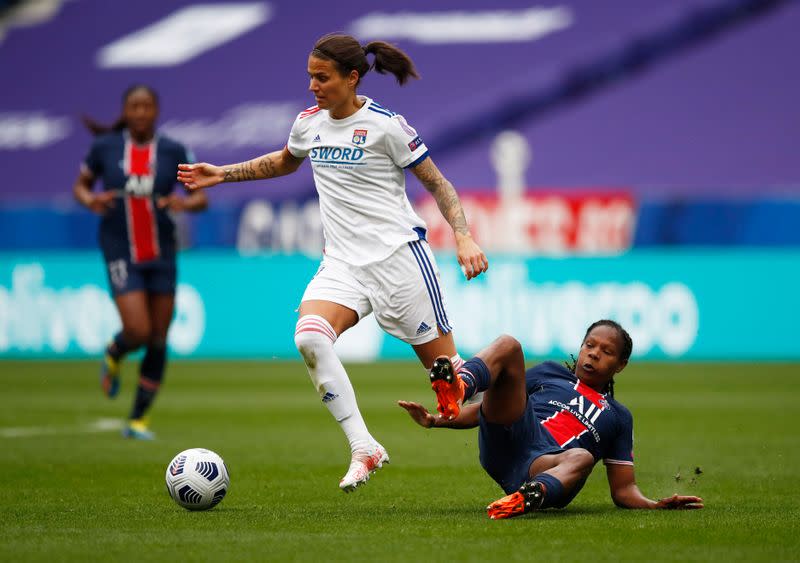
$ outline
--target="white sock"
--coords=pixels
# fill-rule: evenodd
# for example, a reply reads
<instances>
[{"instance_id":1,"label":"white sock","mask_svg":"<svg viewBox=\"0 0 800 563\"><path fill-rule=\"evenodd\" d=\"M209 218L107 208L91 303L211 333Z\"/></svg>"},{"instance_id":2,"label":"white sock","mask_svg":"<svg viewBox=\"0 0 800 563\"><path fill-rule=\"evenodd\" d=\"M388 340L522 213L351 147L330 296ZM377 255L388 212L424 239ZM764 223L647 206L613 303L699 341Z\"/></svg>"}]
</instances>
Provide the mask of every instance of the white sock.
<instances>
[{"instance_id":1,"label":"white sock","mask_svg":"<svg viewBox=\"0 0 800 563\"><path fill-rule=\"evenodd\" d=\"M369 432L358 408L354 390L347 374L333 347L337 336L331 325L323 317L316 315L305 315L299 319L296 327L295 342L306 363L309 375L323 402L340 425L350 444L351 452L368 450L376 443Z\"/></svg>"},{"instance_id":2,"label":"white sock","mask_svg":"<svg viewBox=\"0 0 800 563\"><path fill-rule=\"evenodd\" d=\"M452 364L455 372L457 373L459 369L463 366L465 362L464 361L458 353L455 354L455 355L450 358Z\"/></svg>"}]
</instances>

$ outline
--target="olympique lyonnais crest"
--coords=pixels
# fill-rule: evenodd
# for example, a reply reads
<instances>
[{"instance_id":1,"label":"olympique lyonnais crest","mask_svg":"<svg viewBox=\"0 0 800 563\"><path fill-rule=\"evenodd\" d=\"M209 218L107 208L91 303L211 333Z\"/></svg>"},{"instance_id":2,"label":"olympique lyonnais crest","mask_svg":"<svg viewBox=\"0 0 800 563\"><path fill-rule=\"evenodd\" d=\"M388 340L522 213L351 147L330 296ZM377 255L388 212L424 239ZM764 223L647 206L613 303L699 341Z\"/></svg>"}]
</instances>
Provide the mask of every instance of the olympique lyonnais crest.
<instances>
[{"instance_id":1,"label":"olympique lyonnais crest","mask_svg":"<svg viewBox=\"0 0 800 563\"><path fill-rule=\"evenodd\" d=\"M361 145L365 144L368 130L363 130L357 129L354 130L352 142L356 145Z\"/></svg>"}]
</instances>

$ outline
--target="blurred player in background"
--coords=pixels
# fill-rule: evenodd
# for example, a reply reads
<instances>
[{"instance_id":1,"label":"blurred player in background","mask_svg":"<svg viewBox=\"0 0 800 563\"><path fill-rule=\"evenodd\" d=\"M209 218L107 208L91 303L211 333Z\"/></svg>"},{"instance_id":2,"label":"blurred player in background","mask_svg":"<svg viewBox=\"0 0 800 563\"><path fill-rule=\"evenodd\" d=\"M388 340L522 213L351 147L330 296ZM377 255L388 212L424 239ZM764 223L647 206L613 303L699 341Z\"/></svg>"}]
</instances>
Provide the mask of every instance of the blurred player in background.
<instances>
[{"instance_id":1,"label":"blurred player in background","mask_svg":"<svg viewBox=\"0 0 800 563\"><path fill-rule=\"evenodd\" d=\"M157 93L147 86L137 85L126 90L123 97L122 115L114 125L105 127L89 119L84 120L95 137L73 189L75 198L83 205L100 216L99 238L112 293L123 327L106 348L100 378L103 393L113 399L119 391L120 360L127 354L144 346L145 353L141 363L138 387L128 422L123 431L124 436L140 439L152 439L145 416L159 390L165 370L167 332L173 316L176 286L176 231L170 212L201 211L207 207L206 194L196 191L183 198L174 193L176 165L194 159L183 145L157 134L156 127L159 107ZM93 192L93 186L97 179L102 179L103 191Z\"/></svg>"},{"instance_id":2,"label":"blurred player in background","mask_svg":"<svg viewBox=\"0 0 800 563\"><path fill-rule=\"evenodd\" d=\"M371 312L385 331L411 345L427 369L437 356L448 356L457 367L462 363L456 348L440 285L437 265L426 240L426 225L413 210L405 193L405 169L410 169L432 195L455 233L458 260L469 280L488 269L487 259L471 236L460 201L451 183L440 173L416 131L403 118L356 91L361 79L373 67L378 73L392 73L400 85L418 76L412 61L404 52L385 42L375 41L363 46L352 36L331 34L318 40L308 59L309 88L318 103L299 114L291 130L287 147L246 162L221 167L205 163L179 166L178 178L190 189L208 187L220 183L271 178L295 172L306 157L310 159L319 196L325 239L325 257L302 297L294 339L323 402L345 432L351 447L351 465L338 486L347 492L368 480L370 473L390 459L386 451L369 432L360 413L352 385L333 347L337 337ZM375 57L371 66L367 59L368 54Z\"/></svg>"},{"instance_id":3,"label":"blurred player in background","mask_svg":"<svg viewBox=\"0 0 800 563\"><path fill-rule=\"evenodd\" d=\"M592 324L586 332L577 361L569 367L553 362L544 362L526 372L521 344L510 336L502 336L456 371L447 357L436 359L430 378L448 385L447 397L439 397L439 403L460 402L484 390L483 402L465 406L455 420L432 416L421 404L402 401L398 404L422 427L472 428L479 426L480 464L508 495L488 506L488 515L494 519L507 518L539 509L564 507L576 497L597 462L603 458L613 501L619 507L656 509L703 508L700 497L675 495L656 501L645 497L636 486L633 461L633 423L630 411L613 397L613 377L627 365L632 349L632 341L627 332L614 321L602 320Z\"/></svg>"}]
</instances>

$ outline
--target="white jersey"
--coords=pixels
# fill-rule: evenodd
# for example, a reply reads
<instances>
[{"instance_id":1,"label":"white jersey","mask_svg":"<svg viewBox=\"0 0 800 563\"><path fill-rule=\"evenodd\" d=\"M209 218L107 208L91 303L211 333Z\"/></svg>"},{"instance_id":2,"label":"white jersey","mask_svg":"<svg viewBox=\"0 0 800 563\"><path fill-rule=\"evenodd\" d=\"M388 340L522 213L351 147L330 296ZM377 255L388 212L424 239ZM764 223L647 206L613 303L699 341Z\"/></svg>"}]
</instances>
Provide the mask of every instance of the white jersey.
<instances>
[{"instance_id":1,"label":"white jersey","mask_svg":"<svg viewBox=\"0 0 800 563\"><path fill-rule=\"evenodd\" d=\"M314 106L300 113L293 125L287 145L288 150L298 158L310 157L320 202L321 216L325 239L325 254L349 264L359 266L385 259L401 245L420 238L419 230L426 228L424 221L415 213L406 195L404 169L417 165L427 157L428 151L415 130L400 116L384 108L369 98L360 97L364 105L352 115L343 119L332 119L327 111Z\"/></svg>"}]
</instances>

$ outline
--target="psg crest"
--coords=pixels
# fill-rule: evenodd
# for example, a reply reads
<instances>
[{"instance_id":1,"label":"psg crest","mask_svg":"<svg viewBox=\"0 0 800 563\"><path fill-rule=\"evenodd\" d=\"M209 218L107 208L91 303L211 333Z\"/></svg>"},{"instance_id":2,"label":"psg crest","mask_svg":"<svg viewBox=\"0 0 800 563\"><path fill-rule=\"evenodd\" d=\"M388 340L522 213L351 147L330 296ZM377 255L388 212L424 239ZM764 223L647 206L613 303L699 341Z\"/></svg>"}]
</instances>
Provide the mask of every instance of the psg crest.
<instances>
[{"instance_id":1,"label":"psg crest","mask_svg":"<svg viewBox=\"0 0 800 563\"><path fill-rule=\"evenodd\" d=\"M355 129L353 135L352 142L356 145L361 145L365 144L368 130Z\"/></svg>"}]
</instances>

